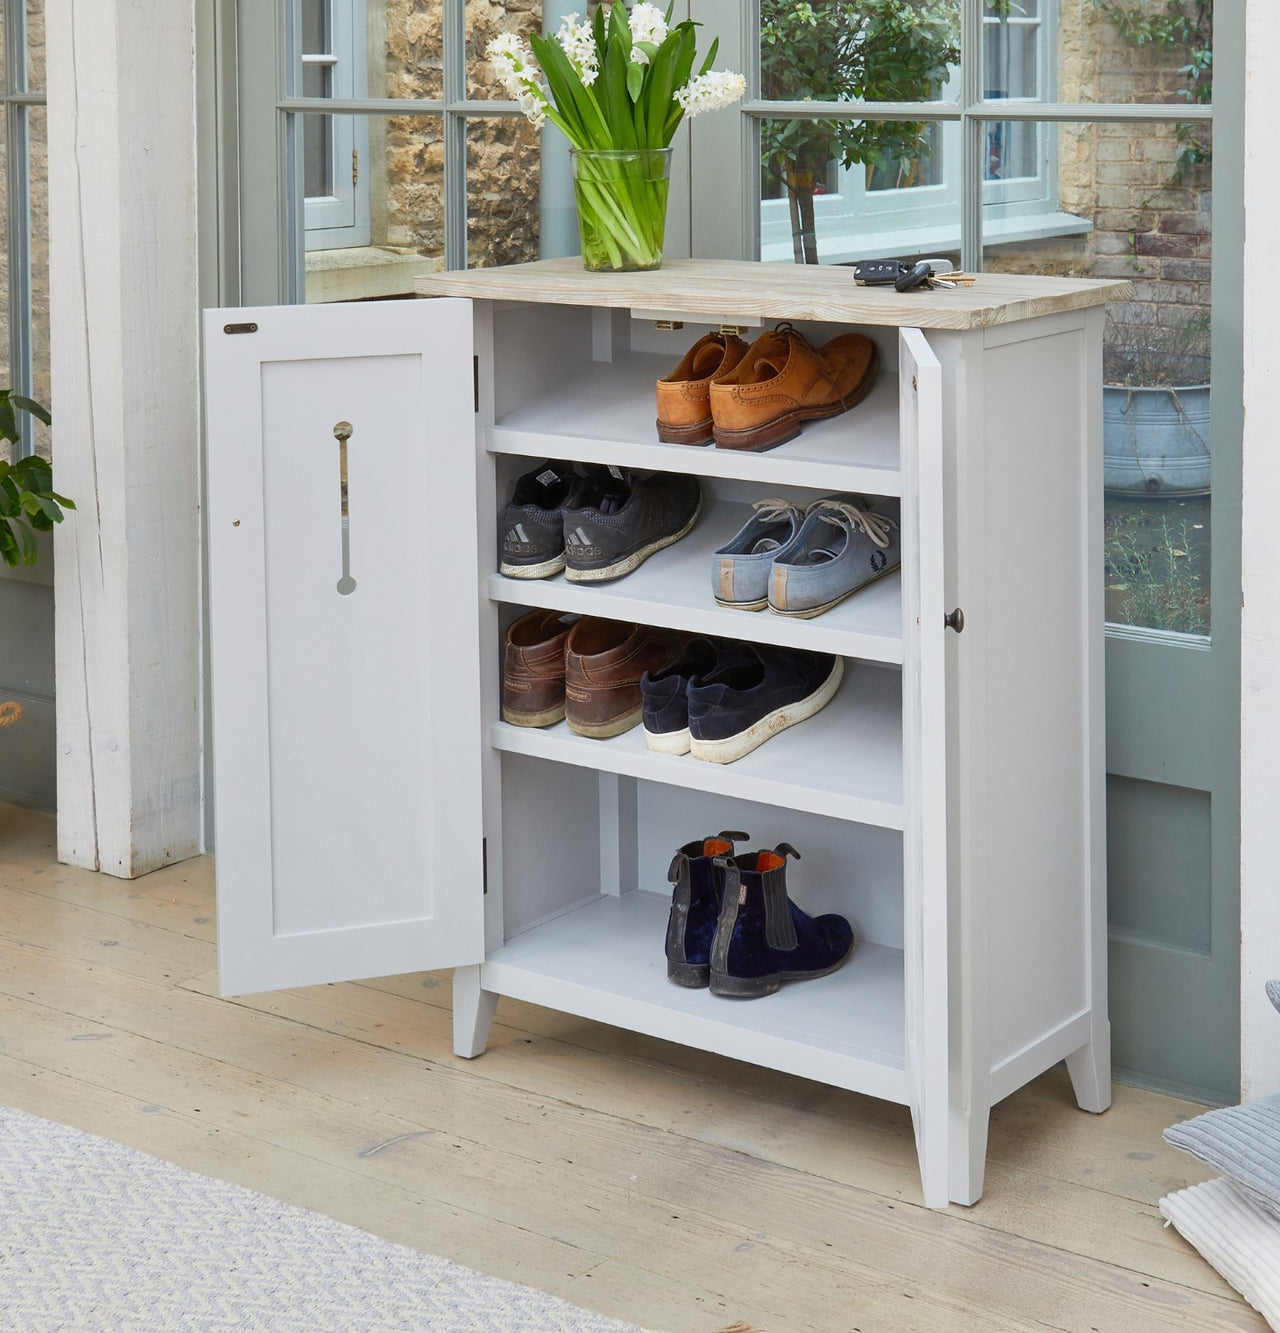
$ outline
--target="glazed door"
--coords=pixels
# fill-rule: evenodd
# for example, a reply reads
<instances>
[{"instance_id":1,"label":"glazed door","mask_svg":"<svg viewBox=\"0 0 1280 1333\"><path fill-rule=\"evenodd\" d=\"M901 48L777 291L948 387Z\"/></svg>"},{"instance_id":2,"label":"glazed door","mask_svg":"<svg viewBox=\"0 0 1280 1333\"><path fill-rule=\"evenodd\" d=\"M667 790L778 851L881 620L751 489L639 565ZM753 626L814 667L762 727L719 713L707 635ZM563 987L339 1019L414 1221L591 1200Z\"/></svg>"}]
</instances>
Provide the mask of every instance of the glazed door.
<instances>
[{"instance_id":1,"label":"glazed door","mask_svg":"<svg viewBox=\"0 0 1280 1333\"><path fill-rule=\"evenodd\" d=\"M204 326L219 970L222 992L230 994L477 963L483 956L477 547L471 305L464 300L209 311Z\"/></svg>"}]
</instances>

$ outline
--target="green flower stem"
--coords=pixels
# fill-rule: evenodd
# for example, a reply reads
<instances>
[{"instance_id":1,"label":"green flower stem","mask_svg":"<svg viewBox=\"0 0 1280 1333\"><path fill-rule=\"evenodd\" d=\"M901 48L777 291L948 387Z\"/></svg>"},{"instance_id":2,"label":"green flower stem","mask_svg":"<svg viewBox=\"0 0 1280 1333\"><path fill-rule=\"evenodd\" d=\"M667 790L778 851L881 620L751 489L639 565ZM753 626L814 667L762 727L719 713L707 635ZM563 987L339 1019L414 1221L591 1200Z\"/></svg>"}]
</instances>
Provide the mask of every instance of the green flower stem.
<instances>
[{"instance_id":1,"label":"green flower stem","mask_svg":"<svg viewBox=\"0 0 1280 1333\"><path fill-rule=\"evenodd\" d=\"M657 268L661 263L668 190L669 150L640 150L599 153L577 150L574 156L575 185L584 263L590 269L639 270Z\"/></svg>"}]
</instances>

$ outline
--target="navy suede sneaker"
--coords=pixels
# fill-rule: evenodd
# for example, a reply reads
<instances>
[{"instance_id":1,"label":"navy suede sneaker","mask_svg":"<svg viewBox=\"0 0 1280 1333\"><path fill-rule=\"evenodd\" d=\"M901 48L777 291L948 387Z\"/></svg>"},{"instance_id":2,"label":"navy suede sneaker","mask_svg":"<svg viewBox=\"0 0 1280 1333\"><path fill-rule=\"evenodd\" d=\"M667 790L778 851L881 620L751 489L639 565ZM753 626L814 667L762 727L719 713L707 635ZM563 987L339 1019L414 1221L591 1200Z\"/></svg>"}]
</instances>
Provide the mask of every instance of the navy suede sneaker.
<instances>
[{"instance_id":1,"label":"navy suede sneaker","mask_svg":"<svg viewBox=\"0 0 1280 1333\"><path fill-rule=\"evenodd\" d=\"M732 855L735 842L745 841L749 835L742 832L725 831L716 836L687 843L676 852L667 877L674 886L666 939L667 976L677 984L692 988L703 988L709 985L711 948L721 907L723 884L723 869L715 863L718 858Z\"/></svg>"},{"instance_id":2,"label":"navy suede sneaker","mask_svg":"<svg viewBox=\"0 0 1280 1333\"><path fill-rule=\"evenodd\" d=\"M834 696L844 675L844 660L836 656L764 645L742 644L742 653L704 678L690 684L687 693L691 751L694 757L719 763L729 763L751 752L773 735L819 712Z\"/></svg>"},{"instance_id":3,"label":"navy suede sneaker","mask_svg":"<svg viewBox=\"0 0 1280 1333\"><path fill-rule=\"evenodd\" d=\"M647 749L666 754L685 755L690 749L687 702L687 689L692 680L707 674L716 668L719 654L716 643L705 637L697 637L690 640L678 658L666 666L652 672L645 671L640 683L643 709L642 717Z\"/></svg>"},{"instance_id":4,"label":"navy suede sneaker","mask_svg":"<svg viewBox=\"0 0 1280 1333\"><path fill-rule=\"evenodd\" d=\"M717 857L716 866L723 874L721 906L711 951L709 981L712 994L740 998L756 998L776 992L783 982L823 977L839 969L853 952L854 938L851 924L837 913L812 918L789 899L786 883L786 856L800 856L789 844L781 843L772 851L760 851L739 857Z\"/></svg>"}]
</instances>

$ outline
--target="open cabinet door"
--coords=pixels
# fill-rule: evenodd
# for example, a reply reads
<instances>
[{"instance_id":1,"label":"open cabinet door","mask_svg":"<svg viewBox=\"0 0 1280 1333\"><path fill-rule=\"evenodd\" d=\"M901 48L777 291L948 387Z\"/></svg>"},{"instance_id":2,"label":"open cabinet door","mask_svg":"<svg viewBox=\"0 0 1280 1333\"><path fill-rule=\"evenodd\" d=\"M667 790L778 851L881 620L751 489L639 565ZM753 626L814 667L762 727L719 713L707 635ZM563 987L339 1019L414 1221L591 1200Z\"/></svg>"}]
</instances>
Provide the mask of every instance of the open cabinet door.
<instances>
[{"instance_id":1,"label":"open cabinet door","mask_svg":"<svg viewBox=\"0 0 1280 1333\"><path fill-rule=\"evenodd\" d=\"M471 304L444 300L209 311L205 323L208 525L219 972L224 995L477 963L483 956L483 855L480 788L479 613Z\"/></svg>"},{"instance_id":2,"label":"open cabinet door","mask_svg":"<svg viewBox=\"0 0 1280 1333\"><path fill-rule=\"evenodd\" d=\"M903 551L903 711L906 815L904 841L905 994L907 1022L907 1075L926 1206L945 1207L949 1201L949 1021L946 695L944 577L944 474L941 366L921 330L903 328L899 333Z\"/></svg>"}]
</instances>

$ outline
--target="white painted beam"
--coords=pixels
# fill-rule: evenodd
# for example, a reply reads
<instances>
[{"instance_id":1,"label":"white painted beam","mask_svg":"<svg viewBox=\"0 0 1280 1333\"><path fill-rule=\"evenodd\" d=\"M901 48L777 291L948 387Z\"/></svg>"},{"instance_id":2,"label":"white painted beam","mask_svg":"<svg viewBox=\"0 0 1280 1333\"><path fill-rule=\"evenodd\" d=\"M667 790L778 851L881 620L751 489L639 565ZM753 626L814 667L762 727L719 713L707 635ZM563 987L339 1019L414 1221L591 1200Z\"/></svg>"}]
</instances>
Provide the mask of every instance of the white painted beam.
<instances>
[{"instance_id":1,"label":"white painted beam","mask_svg":"<svg viewBox=\"0 0 1280 1333\"><path fill-rule=\"evenodd\" d=\"M1280 977L1280 552L1276 540L1276 516L1280 495L1280 330L1265 284L1246 279L1243 310L1244 384L1242 556L1243 572L1241 727L1241 942L1242 1095L1245 1100L1280 1092L1280 1018L1264 996L1265 981ZM1255 3L1246 5L1245 274L1257 273L1274 258L1274 221L1280 214L1280 153L1275 130L1280 121L1280 83L1274 74L1274 53L1280 40L1280 5Z\"/></svg>"},{"instance_id":2,"label":"white painted beam","mask_svg":"<svg viewBox=\"0 0 1280 1333\"><path fill-rule=\"evenodd\" d=\"M59 530L55 547L59 859L130 878L200 850L199 726L198 319L196 230L194 0L47 0L47 47L54 454L58 489L76 500L78 511Z\"/></svg>"}]
</instances>

